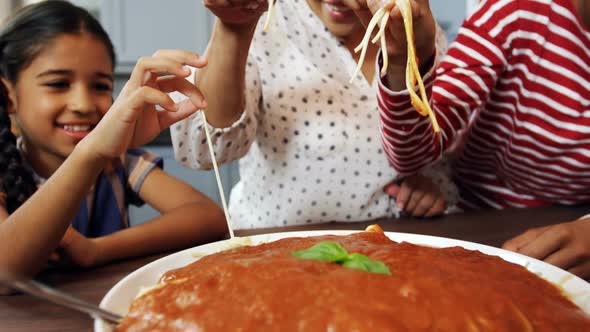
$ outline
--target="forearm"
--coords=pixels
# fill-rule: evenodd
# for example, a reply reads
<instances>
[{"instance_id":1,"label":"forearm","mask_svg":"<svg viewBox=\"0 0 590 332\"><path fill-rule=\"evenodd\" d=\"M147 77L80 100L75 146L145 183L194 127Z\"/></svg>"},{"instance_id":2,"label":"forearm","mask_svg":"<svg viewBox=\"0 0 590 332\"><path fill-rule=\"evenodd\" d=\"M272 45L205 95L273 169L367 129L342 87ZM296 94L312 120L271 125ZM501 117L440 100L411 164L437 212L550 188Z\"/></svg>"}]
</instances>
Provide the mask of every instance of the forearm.
<instances>
[{"instance_id":1,"label":"forearm","mask_svg":"<svg viewBox=\"0 0 590 332\"><path fill-rule=\"evenodd\" d=\"M390 64L387 71L386 76L386 82L388 87L393 91L402 91L407 89L406 78L406 64ZM419 64L420 68L419 69L421 77L422 77L434 69L436 56L434 51L430 56L425 58L425 60Z\"/></svg>"},{"instance_id":2,"label":"forearm","mask_svg":"<svg viewBox=\"0 0 590 332\"><path fill-rule=\"evenodd\" d=\"M413 107L405 83L405 69L389 68L387 77L379 82L379 102L382 140L386 154L392 166L402 175L411 175L437 159L442 148L439 134L434 133L428 117L421 116ZM431 66L430 73L424 76L424 81L429 97L434 74Z\"/></svg>"},{"instance_id":3,"label":"forearm","mask_svg":"<svg viewBox=\"0 0 590 332\"><path fill-rule=\"evenodd\" d=\"M143 224L136 226L96 239L98 250L98 256L93 265L102 264L111 261L131 257L141 256L171 250L186 248L199 244L222 239L227 232L224 215L216 205L212 206L207 202L201 203L191 203L183 205L163 215Z\"/></svg>"},{"instance_id":4,"label":"forearm","mask_svg":"<svg viewBox=\"0 0 590 332\"><path fill-rule=\"evenodd\" d=\"M477 49L469 35L478 35L482 33L460 33L445 57L441 60L440 52L433 60L427 62L421 70L426 88L427 98L440 127L440 132L435 134L428 118L420 116L411 104L409 93L405 85L405 73L399 68L391 67L386 78L380 81L379 86L382 132L386 152L392 165L401 173L408 174L417 170L441 156L442 152L451 147L458 134L467 127L473 111L480 108L488 98L503 67L504 59L490 57L489 61L478 58L470 57L468 51ZM499 50L489 53L501 54ZM423 70L429 66L431 70Z\"/></svg>"},{"instance_id":5,"label":"forearm","mask_svg":"<svg viewBox=\"0 0 590 332\"><path fill-rule=\"evenodd\" d=\"M255 23L250 26L243 26L234 28L223 24L220 20L216 20L213 33L206 54L209 64L198 72L195 82L204 94L208 103L206 111L208 121L213 127L222 128L229 126L239 118L244 108L245 98L244 94L245 80L245 69L250 46L256 25Z\"/></svg>"},{"instance_id":6,"label":"forearm","mask_svg":"<svg viewBox=\"0 0 590 332\"><path fill-rule=\"evenodd\" d=\"M393 91L402 91L406 89L406 78L405 80L406 66L404 65L389 65L386 76L386 83L389 88Z\"/></svg>"},{"instance_id":7,"label":"forearm","mask_svg":"<svg viewBox=\"0 0 590 332\"><path fill-rule=\"evenodd\" d=\"M106 162L90 157L81 146L76 148L61 166L39 190L18 209L9 216L4 222L0 223L0 251L4 254L0 255L0 270L24 276L33 276L46 262L49 255L58 245L63 235L78 211L89 190Z\"/></svg>"}]
</instances>

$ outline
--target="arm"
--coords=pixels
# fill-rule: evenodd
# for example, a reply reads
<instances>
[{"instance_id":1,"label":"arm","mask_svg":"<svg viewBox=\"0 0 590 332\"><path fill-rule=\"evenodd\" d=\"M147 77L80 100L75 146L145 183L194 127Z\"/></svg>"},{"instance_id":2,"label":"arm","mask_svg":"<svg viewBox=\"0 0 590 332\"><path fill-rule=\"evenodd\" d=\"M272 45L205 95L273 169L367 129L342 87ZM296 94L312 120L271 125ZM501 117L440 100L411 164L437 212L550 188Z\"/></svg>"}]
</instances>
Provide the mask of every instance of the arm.
<instances>
[{"instance_id":1,"label":"arm","mask_svg":"<svg viewBox=\"0 0 590 332\"><path fill-rule=\"evenodd\" d=\"M224 4L218 0L208 0L203 3L217 18L205 56L210 60L207 67L196 72L194 82L207 98L209 106L205 110L214 142L215 152L219 163L226 163L240 158L246 154L255 138L257 126L256 116L261 92L258 76L258 72L254 59L247 59L259 18L266 8L266 1L252 0L246 1L241 4ZM201 116L197 115L175 125L171 132L176 159L185 166L198 169L212 169L212 164L209 154ZM256 9L244 10L243 7L251 7L253 3Z\"/></svg>"},{"instance_id":2,"label":"arm","mask_svg":"<svg viewBox=\"0 0 590 332\"><path fill-rule=\"evenodd\" d=\"M257 117L259 113L259 101L262 94L257 64L252 57L248 61L246 73L248 85L245 89L245 99L239 119L227 127L221 128L212 127L209 120L209 127L216 157L218 164L224 164L237 160L247 154L256 137L258 125ZM171 135L176 161L189 168L211 170L213 166L208 149L206 134L204 129L202 116L198 113L174 125L171 129Z\"/></svg>"},{"instance_id":3,"label":"arm","mask_svg":"<svg viewBox=\"0 0 590 332\"><path fill-rule=\"evenodd\" d=\"M590 218L588 215L574 221L550 226L531 229L520 235L506 242L502 248L517 252L546 262L568 271L573 274L586 279L590 278Z\"/></svg>"},{"instance_id":4,"label":"arm","mask_svg":"<svg viewBox=\"0 0 590 332\"><path fill-rule=\"evenodd\" d=\"M200 71L195 82L207 98L209 105L206 110L208 120L213 127L221 128L229 126L239 118L244 107L245 68L249 49L258 20L267 8L267 0L252 0L236 1L238 4L229 4L224 0L205 0L204 4L217 18L209 45L206 52L206 57L212 60L208 67Z\"/></svg>"},{"instance_id":5,"label":"arm","mask_svg":"<svg viewBox=\"0 0 590 332\"><path fill-rule=\"evenodd\" d=\"M396 91L405 80L404 68L393 64L389 69L385 80L379 82L379 105L381 113L382 136L385 150L392 165L402 174L411 174L439 158L452 144L458 132L467 127L472 113L485 104L491 91L495 85L506 64L506 51L502 45L510 32L503 31L501 36L496 32L492 32L494 25L501 17L482 23L479 19L488 10L488 6L484 6L462 26L457 38L452 45L436 71L432 67L424 79L431 105L441 128L439 135L434 133L427 117L422 117L413 110L407 91ZM504 8L501 14L510 13L510 9ZM509 29L517 31L512 24Z\"/></svg>"},{"instance_id":6,"label":"arm","mask_svg":"<svg viewBox=\"0 0 590 332\"><path fill-rule=\"evenodd\" d=\"M214 202L187 184L175 178L158 168L154 168L148 175L141 186L139 194L144 201L159 211L162 215L148 222L103 237L89 240L95 242L95 252L82 260L82 265L90 266L104 263L113 260L188 247L207 242L222 239L227 231L223 212Z\"/></svg>"},{"instance_id":7,"label":"arm","mask_svg":"<svg viewBox=\"0 0 590 332\"><path fill-rule=\"evenodd\" d=\"M9 217L3 208L1 213L4 217L0 225L0 249L3 253L0 257L0 270L19 275L32 276L44 265L48 257L57 245L77 212L89 189L104 166L106 162L81 148L76 147L70 156L66 159L62 165L35 194L13 213Z\"/></svg>"},{"instance_id":8,"label":"arm","mask_svg":"<svg viewBox=\"0 0 590 332\"><path fill-rule=\"evenodd\" d=\"M152 139L167 126L192 114L205 104L198 90L184 80L188 73L183 70L183 63L199 67L205 65L204 61L190 52L171 51L167 56L144 58L137 65L118 99L92 132L79 143L72 153L41 188L12 214L7 217L5 209L1 213L6 217L0 224L0 271L19 276L29 277L37 273L60 242L70 223L104 165L110 160L119 156L131 146L144 144ZM191 97L185 102L176 105L166 93L177 90ZM161 105L166 111L162 112L156 111L155 105ZM160 78L157 76L167 73L174 75Z\"/></svg>"},{"instance_id":9,"label":"arm","mask_svg":"<svg viewBox=\"0 0 590 332\"><path fill-rule=\"evenodd\" d=\"M245 102L245 71L248 54L255 29L256 23L243 26L230 26L218 18L215 23L210 42L205 55L208 59L212 59L209 66L199 71L195 79L195 83L207 97L209 105L205 111L209 122L213 126L219 128L227 127L239 119L243 111Z\"/></svg>"}]
</instances>

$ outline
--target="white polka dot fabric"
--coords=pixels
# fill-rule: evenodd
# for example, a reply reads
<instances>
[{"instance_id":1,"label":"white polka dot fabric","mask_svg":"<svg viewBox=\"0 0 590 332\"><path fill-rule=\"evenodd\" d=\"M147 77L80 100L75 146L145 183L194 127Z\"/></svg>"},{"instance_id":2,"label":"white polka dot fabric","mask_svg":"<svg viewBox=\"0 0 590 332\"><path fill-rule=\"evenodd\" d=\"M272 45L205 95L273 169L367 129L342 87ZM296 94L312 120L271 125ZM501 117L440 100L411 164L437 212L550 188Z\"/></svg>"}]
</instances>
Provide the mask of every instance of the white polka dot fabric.
<instances>
[{"instance_id":1,"label":"white polka dot fabric","mask_svg":"<svg viewBox=\"0 0 590 332\"><path fill-rule=\"evenodd\" d=\"M334 221L361 221L391 216L396 212L395 203L382 189L396 178L396 173L388 164L381 145L375 83L370 84L360 75L348 84L356 64L348 50L323 25L304 0L279 1L268 33L261 32L265 17L260 20L247 61L246 104L242 117L229 128L211 128L218 162L225 163L238 159L241 179L231 191L229 209L233 224L238 229L273 227ZM192 168L207 169L212 168L200 115L196 114L174 126L171 131L176 157L182 164ZM445 177L437 176L437 182L444 182L445 188L450 188ZM439 49L445 49L443 36L439 41Z\"/></svg>"}]
</instances>

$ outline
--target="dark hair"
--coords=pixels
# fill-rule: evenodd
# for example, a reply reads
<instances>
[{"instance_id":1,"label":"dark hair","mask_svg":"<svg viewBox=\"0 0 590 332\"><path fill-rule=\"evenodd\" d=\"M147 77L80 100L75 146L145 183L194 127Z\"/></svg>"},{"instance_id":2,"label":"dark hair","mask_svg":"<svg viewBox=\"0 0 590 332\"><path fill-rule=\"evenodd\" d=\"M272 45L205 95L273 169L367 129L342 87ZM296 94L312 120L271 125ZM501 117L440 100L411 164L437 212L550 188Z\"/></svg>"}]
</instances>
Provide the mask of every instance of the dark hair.
<instances>
[{"instance_id":1,"label":"dark hair","mask_svg":"<svg viewBox=\"0 0 590 332\"><path fill-rule=\"evenodd\" d=\"M0 77L12 83L16 83L21 72L28 67L41 52L57 37L63 34L77 34L88 33L105 44L114 67L115 61L114 48L110 39L100 24L89 12L66 1L59 1L51 0L24 7L13 15L0 32ZM8 213L12 213L34 193L36 186L30 169L24 164L16 145L16 139L11 130L11 122L8 113L9 101L7 88L0 81L0 191L6 194L6 206Z\"/></svg>"}]
</instances>

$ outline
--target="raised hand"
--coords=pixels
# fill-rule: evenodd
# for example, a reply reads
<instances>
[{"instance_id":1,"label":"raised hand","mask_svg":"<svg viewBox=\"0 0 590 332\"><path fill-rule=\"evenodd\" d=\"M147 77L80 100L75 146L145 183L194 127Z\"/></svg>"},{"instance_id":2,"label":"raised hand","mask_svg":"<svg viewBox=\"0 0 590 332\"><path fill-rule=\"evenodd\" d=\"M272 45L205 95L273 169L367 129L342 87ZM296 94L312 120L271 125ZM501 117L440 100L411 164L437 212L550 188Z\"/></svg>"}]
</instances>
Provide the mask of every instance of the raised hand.
<instances>
[{"instance_id":1,"label":"raised hand","mask_svg":"<svg viewBox=\"0 0 590 332\"><path fill-rule=\"evenodd\" d=\"M118 157L130 147L140 146L149 142L170 125L187 117L206 105L204 98L198 89L185 78L190 75L190 70L184 66L202 67L206 65L205 59L191 52L175 50L163 50L157 52L151 57L141 58L134 69L129 80L115 102L94 130L83 140L79 144L99 158L109 159ZM176 105L167 93L177 91L189 97ZM156 105L162 106L163 110L157 110Z\"/></svg>"},{"instance_id":2,"label":"raised hand","mask_svg":"<svg viewBox=\"0 0 590 332\"><path fill-rule=\"evenodd\" d=\"M381 77L387 76L387 83L391 89L402 89L404 81L412 103L418 113L424 116L429 116L434 132L439 132L440 130L436 117L430 107L425 86L422 80L422 71L430 66L421 66L421 62L428 64L435 54L436 23L431 13L428 0L366 0L367 4L373 15L367 26L367 30L361 42L355 49L360 55L357 67L352 76L354 78L361 69L365 58L369 43L380 41L382 51L381 58L382 62L380 74ZM362 22L362 0L348 0L349 5L358 8L356 11ZM417 85L419 89L419 95L413 90ZM378 32L374 33L376 26Z\"/></svg>"},{"instance_id":3,"label":"raised hand","mask_svg":"<svg viewBox=\"0 0 590 332\"><path fill-rule=\"evenodd\" d=\"M346 3L353 8L361 8L368 7L372 14L375 14L379 9L384 8L388 9L389 13L387 43L387 49L390 56L390 64L405 67L406 63L407 55L406 33L402 16L399 5L404 2L409 2L413 23L413 29L416 48L416 55L420 61L425 62L434 54L435 50L436 23L430 8L429 0L345 0Z\"/></svg>"},{"instance_id":4,"label":"raised hand","mask_svg":"<svg viewBox=\"0 0 590 332\"><path fill-rule=\"evenodd\" d=\"M255 25L260 17L268 8L268 0L204 0L202 4L206 7L225 24L230 26Z\"/></svg>"}]
</instances>

